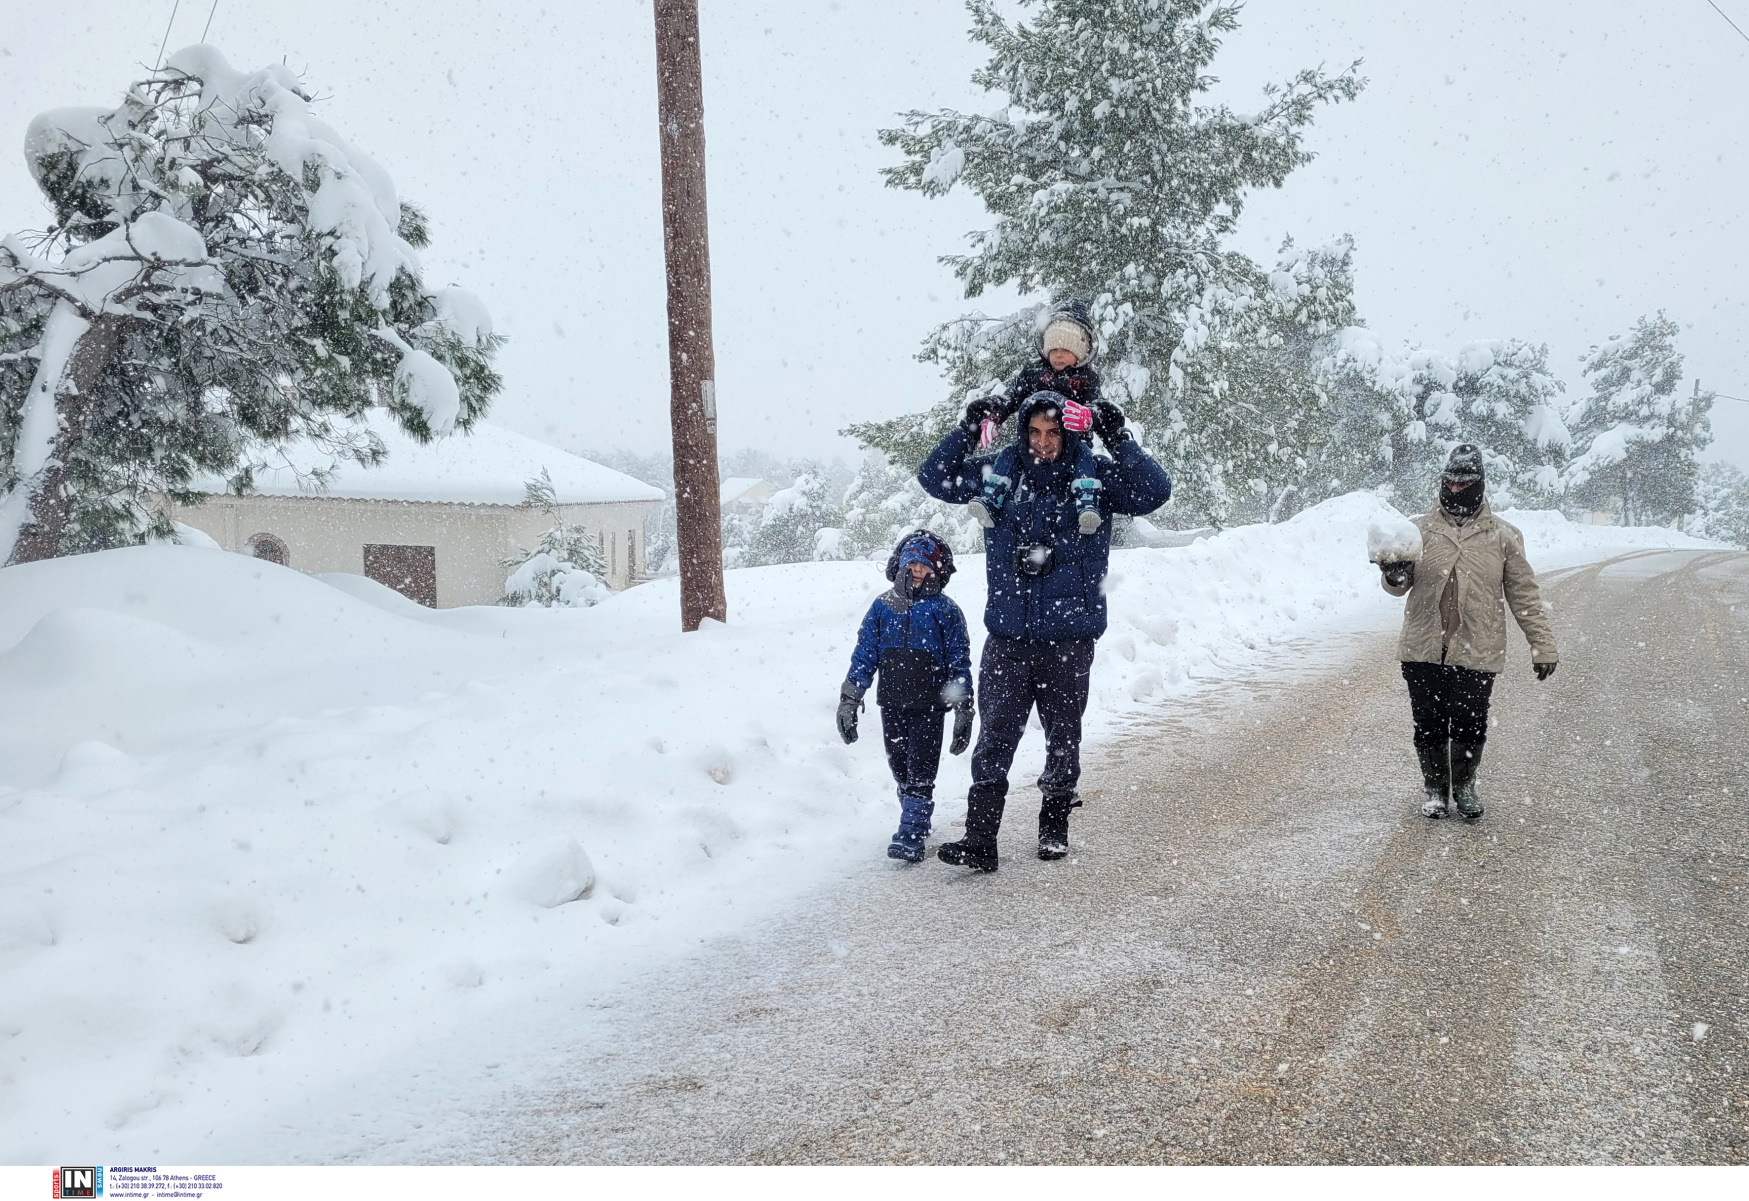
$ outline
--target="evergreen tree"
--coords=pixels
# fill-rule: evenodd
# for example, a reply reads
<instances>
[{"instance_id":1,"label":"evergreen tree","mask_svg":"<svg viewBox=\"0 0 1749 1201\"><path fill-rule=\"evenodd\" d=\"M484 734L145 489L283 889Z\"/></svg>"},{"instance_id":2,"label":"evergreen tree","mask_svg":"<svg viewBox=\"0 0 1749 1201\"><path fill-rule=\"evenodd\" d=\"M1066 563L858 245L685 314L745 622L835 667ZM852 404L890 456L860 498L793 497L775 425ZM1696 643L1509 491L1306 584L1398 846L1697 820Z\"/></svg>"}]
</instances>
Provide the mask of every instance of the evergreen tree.
<instances>
[{"instance_id":1,"label":"evergreen tree","mask_svg":"<svg viewBox=\"0 0 1749 1201\"><path fill-rule=\"evenodd\" d=\"M993 228L973 235L971 253L946 257L970 298L1004 283L1053 298L1086 297L1107 353L1101 364L1107 394L1136 418L1146 441L1180 477L1199 477L1198 453L1216 439L1203 428L1207 406L1183 401L1182 366L1173 355L1187 331L1217 324L1260 300L1261 273L1247 258L1222 250L1250 188L1281 185L1290 171L1312 158L1302 139L1318 105L1353 98L1363 85L1352 70L1335 77L1307 68L1282 87L1265 87L1261 110L1245 115L1205 101L1222 35L1236 28L1239 6L1183 0L1043 0L1031 22L1007 22L993 0L969 0L973 39L990 48L991 58L973 80L1008 103L991 114L911 112L880 137L905 157L886 172L889 185L936 197L961 184L977 194L997 220ZM934 331L920 357L943 368L952 393L930 413L851 427L849 433L911 467L952 424L969 398L1011 376L1031 358L1040 304L1000 318L971 314ZM1218 398L1222 380L1211 369L1197 383ZM1266 448L1271 431L1246 428Z\"/></svg>"},{"instance_id":2,"label":"evergreen tree","mask_svg":"<svg viewBox=\"0 0 1749 1201\"><path fill-rule=\"evenodd\" d=\"M1566 416L1577 445L1583 448L1565 471L1571 498L1594 508L1618 508L1623 525L1673 524L1696 509L1697 453L1710 443L1712 393L1680 394L1683 359L1676 349L1677 325L1660 312L1653 318L1642 317L1627 337L1618 335L1583 356L1583 374L1591 380L1591 394L1577 402Z\"/></svg>"},{"instance_id":3,"label":"evergreen tree","mask_svg":"<svg viewBox=\"0 0 1749 1201\"><path fill-rule=\"evenodd\" d=\"M1497 507L1555 505L1562 494L1561 469L1571 445L1571 436L1560 415L1563 385L1547 371L1548 347L1516 339L1470 342L1457 353L1452 384L1457 422L1456 440L1477 445L1483 451L1492 503Z\"/></svg>"},{"instance_id":4,"label":"evergreen tree","mask_svg":"<svg viewBox=\"0 0 1749 1201\"><path fill-rule=\"evenodd\" d=\"M789 487L774 494L763 507L757 524L745 542L746 551L740 565L752 566L811 561L820 557L823 549L829 549L836 558L839 553L838 538L829 538L824 548L821 543L822 531L840 529L842 522L841 511L828 492L825 480L819 475L804 473Z\"/></svg>"},{"instance_id":5,"label":"evergreen tree","mask_svg":"<svg viewBox=\"0 0 1749 1201\"><path fill-rule=\"evenodd\" d=\"M54 213L54 226L34 239L15 234L0 241L0 562L41 558L166 533L168 521L150 507L156 495L192 502L196 477L216 473L244 492L263 456L290 439L309 439L361 464L380 460L382 446L348 419L381 402L420 440L470 426L500 387L489 362L498 343L480 303L456 289L429 290L416 253L428 240L426 216L398 199L387 174L317 118L296 75L282 66L238 73L212 47L194 46L174 54L112 109L60 109L38 116L26 135L26 162Z\"/></svg>"},{"instance_id":6,"label":"evergreen tree","mask_svg":"<svg viewBox=\"0 0 1749 1201\"><path fill-rule=\"evenodd\" d=\"M1703 465L1699 470L1696 491L1697 508L1693 520L1687 525L1691 532L1749 549L1749 477L1731 464L1714 462Z\"/></svg>"},{"instance_id":7,"label":"evergreen tree","mask_svg":"<svg viewBox=\"0 0 1749 1201\"><path fill-rule=\"evenodd\" d=\"M1365 449L1377 442L1358 413L1343 404L1337 334L1354 323L1352 241L1347 238L1303 251L1286 242L1275 270L1267 274L1247 264L1234 267L1243 289L1194 314L1173 357L1173 405L1166 428L1155 431L1152 441L1178 470L1174 478L1181 507L1220 524L1249 519L1278 520L1354 485ZM1351 391L1345 399L1361 402L1366 398Z\"/></svg>"},{"instance_id":8,"label":"evergreen tree","mask_svg":"<svg viewBox=\"0 0 1749 1201\"><path fill-rule=\"evenodd\" d=\"M611 595L605 581L609 575L597 542L582 526L564 521L559 513L556 494L548 471L543 467L541 477L526 481L524 505L539 508L552 519L552 525L542 533L535 547L503 562L502 566L512 569L499 604L509 606L590 607Z\"/></svg>"},{"instance_id":9,"label":"evergreen tree","mask_svg":"<svg viewBox=\"0 0 1749 1201\"><path fill-rule=\"evenodd\" d=\"M1454 355L1415 347L1388 350L1363 328L1341 330L1326 374L1352 432L1333 435L1331 444L1349 453L1337 469L1319 473L1334 479L1333 492L1372 487L1408 512L1431 505L1446 456L1457 443L1474 443L1482 449L1488 470L1491 501L1498 506L1556 504L1562 493L1561 469L1572 441L1559 413L1562 384L1547 371L1547 348L1515 339L1480 340L1463 345Z\"/></svg>"},{"instance_id":10,"label":"evergreen tree","mask_svg":"<svg viewBox=\"0 0 1749 1201\"><path fill-rule=\"evenodd\" d=\"M893 463L877 450L868 453L845 497L843 521L845 557L885 559L903 535L920 527L935 531L960 553L968 553L982 544L979 526L966 514L964 506L947 504L927 495L918 484L914 470Z\"/></svg>"}]
</instances>

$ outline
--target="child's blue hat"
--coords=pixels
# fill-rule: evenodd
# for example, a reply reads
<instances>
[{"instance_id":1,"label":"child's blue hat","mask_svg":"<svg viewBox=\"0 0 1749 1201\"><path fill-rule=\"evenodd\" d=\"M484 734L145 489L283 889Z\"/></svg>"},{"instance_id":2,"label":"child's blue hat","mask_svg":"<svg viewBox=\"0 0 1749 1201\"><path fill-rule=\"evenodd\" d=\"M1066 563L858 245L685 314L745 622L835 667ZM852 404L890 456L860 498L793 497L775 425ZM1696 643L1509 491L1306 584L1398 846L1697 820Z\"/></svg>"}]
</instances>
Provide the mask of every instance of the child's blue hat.
<instances>
[{"instance_id":1,"label":"child's blue hat","mask_svg":"<svg viewBox=\"0 0 1749 1201\"><path fill-rule=\"evenodd\" d=\"M896 546L887 563L886 574L889 581L895 581L901 569L913 562L921 562L929 566L944 587L956 570L951 547L937 535L926 529L917 529L905 535Z\"/></svg>"}]
</instances>

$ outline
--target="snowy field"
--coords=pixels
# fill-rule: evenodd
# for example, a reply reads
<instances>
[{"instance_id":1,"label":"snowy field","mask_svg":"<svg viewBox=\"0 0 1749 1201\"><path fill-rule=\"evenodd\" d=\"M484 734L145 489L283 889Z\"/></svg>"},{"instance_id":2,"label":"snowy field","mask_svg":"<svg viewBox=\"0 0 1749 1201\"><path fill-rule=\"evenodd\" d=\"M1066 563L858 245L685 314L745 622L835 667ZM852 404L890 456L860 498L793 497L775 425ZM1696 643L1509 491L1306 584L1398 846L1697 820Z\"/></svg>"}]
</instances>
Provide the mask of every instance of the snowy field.
<instances>
[{"instance_id":1,"label":"snowy field","mask_svg":"<svg viewBox=\"0 0 1749 1201\"><path fill-rule=\"evenodd\" d=\"M859 618L885 584L876 563L813 563L730 572L730 623L681 636L673 581L644 585L589 611L426 610L359 576L314 578L242 556L188 547L141 547L0 571L0 1140L0 1162L254 1161L309 1158L342 1126L354 1144L387 1143L408 1126L503 1081L526 1080L640 969L803 898L812 889L874 871L918 871L882 857L897 814L871 707L856 746L839 743L831 719ZM1328 502L1283 525L1239 528L1186 547L1113 553L1111 628L1097 658L1089 724L1095 742L1171 700L1349 630L1390 628L1399 611L1366 561L1366 527L1390 509L1360 493ZM1639 546L1710 546L1670 531L1572 526L1554 514L1516 513L1538 568L1565 566ZM969 555L951 588L981 645L982 559ZM938 826L963 815L966 756L944 763ZM1043 762L1036 733L1016 766L1019 795Z\"/></svg>"}]
</instances>

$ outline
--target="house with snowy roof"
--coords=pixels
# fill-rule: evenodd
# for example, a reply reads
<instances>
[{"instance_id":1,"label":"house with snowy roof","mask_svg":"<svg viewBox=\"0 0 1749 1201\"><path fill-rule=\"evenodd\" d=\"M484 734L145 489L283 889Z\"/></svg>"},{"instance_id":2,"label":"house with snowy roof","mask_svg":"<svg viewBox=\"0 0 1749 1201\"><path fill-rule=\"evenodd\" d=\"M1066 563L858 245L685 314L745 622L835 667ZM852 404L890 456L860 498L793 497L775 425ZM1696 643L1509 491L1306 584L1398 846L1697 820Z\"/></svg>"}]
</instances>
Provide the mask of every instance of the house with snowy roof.
<instances>
[{"instance_id":1,"label":"house with snowy roof","mask_svg":"<svg viewBox=\"0 0 1749 1201\"><path fill-rule=\"evenodd\" d=\"M723 510L740 509L756 510L768 502L777 490L771 483L756 477L731 477L720 481L720 506Z\"/></svg>"},{"instance_id":2,"label":"house with snowy roof","mask_svg":"<svg viewBox=\"0 0 1749 1201\"><path fill-rule=\"evenodd\" d=\"M645 567L645 520L660 510L664 492L627 475L498 426L478 422L471 430L420 444L379 411L366 422L388 451L380 465L368 468L350 462L336 463L313 446L289 448L281 465L256 474L254 493L242 497L223 492L217 480L207 484L212 494L200 505L175 505L173 518L212 537L223 548L312 573L360 573L430 607L494 604L501 598L508 571L503 561L533 547L555 516L527 502L527 483L546 474L552 483L557 518L594 534L613 589L639 582ZM311 484L312 471L333 470L324 487Z\"/></svg>"}]
</instances>

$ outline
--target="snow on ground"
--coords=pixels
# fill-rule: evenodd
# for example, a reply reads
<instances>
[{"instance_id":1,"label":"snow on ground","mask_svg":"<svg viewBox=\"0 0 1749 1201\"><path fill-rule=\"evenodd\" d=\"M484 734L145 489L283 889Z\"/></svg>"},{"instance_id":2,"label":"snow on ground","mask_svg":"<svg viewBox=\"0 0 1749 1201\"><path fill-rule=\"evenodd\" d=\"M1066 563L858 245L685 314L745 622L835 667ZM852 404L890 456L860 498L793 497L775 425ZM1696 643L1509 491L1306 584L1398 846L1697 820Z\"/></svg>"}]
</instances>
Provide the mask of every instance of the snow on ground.
<instances>
[{"instance_id":1,"label":"snow on ground","mask_svg":"<svg viewBox=\"0 0 1749 1201\"><path fill-rule=\"evenodd\" d=\"M0 1084L0 1162L253 1161L311 1155L315 1127L341 1125L356 1144L386 1143L425 1114L530 1070L587 1022L587 1008L640 969L848 875L906 868L881 857L896 814L872 708L855 747L838 743L831 718L859 618L885 584L876 563L812 563L730 572L730 623L681 636L673 580L643 585L591 610L423 609L361 576L312 577L218 550L154 545L0 571ZM1342 629L1389 627L1397 612L1366 560L1366 528L1390 510L1360 493L1328 502L1284 525L1237 528L1186 547L1115 552L1109 586L1113 622L1098 659L1088 725L1093 738L1146 717L1151 707ZM1599 529L1518 513L1539 568L1647 545L1705 545L1665 531ZM952 588L981 644L982 558L968 555ZM963 814L966 758L945 761L940 822ZM1043 765L1036 733L1016 766L1020 783ZM361 1105L353 1081L398 1078Z\"/></svg>"}]
</instances>

